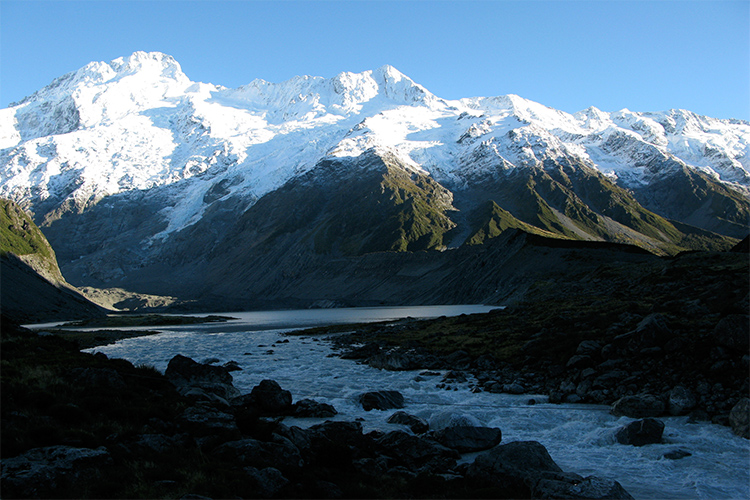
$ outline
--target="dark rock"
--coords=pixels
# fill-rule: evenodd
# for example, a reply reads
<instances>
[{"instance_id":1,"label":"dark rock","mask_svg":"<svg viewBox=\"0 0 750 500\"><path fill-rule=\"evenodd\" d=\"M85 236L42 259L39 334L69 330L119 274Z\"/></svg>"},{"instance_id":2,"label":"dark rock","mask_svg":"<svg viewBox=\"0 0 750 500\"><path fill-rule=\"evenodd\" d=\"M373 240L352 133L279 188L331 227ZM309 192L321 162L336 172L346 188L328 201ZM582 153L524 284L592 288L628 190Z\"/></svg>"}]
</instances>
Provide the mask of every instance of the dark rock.
<instances>
[{"instance_id":1,"label":"dark rock","mask_svg":"<svg viewBox=\"0 0 750 500\"><path fill-rule=\"evenodd\" d=\"M381 352L373 356L367 360L367 364L374 368L392 371L397 371L414 370L425 366L421 363L422 357L412 350L407 350L397 349L385 353Z\"/></svg>"},{"instance_id":2,"label":"dark rock","mask_svg":"<svg viewBox=\"0 0 750 500\"><path fill-rule=\"evenodd\" d=\"M363 435L361 422L349 422L329 421L311 427L302 433L291 428L292 434L290 441L298 445L305 455L307 462L322 466L341 467L348 467L352 461L363 457L366 451L374 445L369 437Z\"/></svg>"},{"instance_id":3,"label":"dark rock","mask_svg":"<svg viewBox=\"0 0 750 500\"><path fill-rule=\"evenodd\" d=\"M196 399L205 399L216 400L210 396L220 397L220 402L226 404L229 399L239 396L239 391L232 385L233 377L223 368L206 364L200 364L189 358L181 355L177 355L171 359L164 374L177 388L181 394Z\"/></svg>"},{"instance_id":4,"label":"dark rock","mask_svg":"<svg viewBox=\"0 0 750 500\"><path fill-rule=\"evenodd\" d=\"M211 454L223 459L258 468L274 467L283 470L295 469L303 466L303 461L299 449L287 440L279 440L282 442L264 442L253 439L243 439L241 440L227 442L217 447Z\"/></svg>"},{"instance_id":5,"label":"dark rock","mask_svg":"<svg viewBox=\"0 0 750 500\"><path fill-rule=\"evenodd\" d=\"M643 395L626 396L614 402L611 409L611 413L616 416L625 416L633 418L656 417L664 413L665 405L663 401L652 395L642 394Z\"/></svg>"},{"instance_id":6,"label":"dark rock","mask_svg":"<svg viewBox=\"0 0 750 500\"><path fill-rule=\"evenodd\" d=\"M89 481L95 478L101 467L111 463L112 459L104 447L94 449L63 446L54 446L42 448L34 448L21 455L11 458L3 458L2 465L3 498L58 498L60 494L67 491L72 495L86 487Z\"/></svg>"},{"instance_id":7,"label":"dark rock","mask_svg":"<svg viewBox=\"0 0 750 500\"><path fill-rule=\"evenodd\" d=\"M305 418L327 418L332 417L338 413L332 405L318 402L310 399L303 399L294 404L294 416Z\"/></svg>"},{"instance_id":8,"label":"dark rock","mask_svg":"<svg viewBox=\"0 0 750 500\"><path fill-rule=\"evenodd\" d=\"M183 412L178 421L194 434L198 436L215 435L230 437L239 435L239 430L236 423L234 415L206 405L198 405L189 407Z\"/></svg>"},{"instance_id":9,"label":"dark rock","mask_svg":"<svg viewBox=\"0 0 750 500\"><path fill-rule=\"evenodd\" d=\"M477 456L466 472L466 478L474 483L479 487L494 487L502 489L504 498L531 498L531 485L545 477L554 478L560 477L564 472L552 459L544 446L534 441L519 441L503 445L499 445L488 451Z\"/></svg>"},{"instance_id":10,"label":"dark rock","mask_svg":"<svg viewBox=\"0 0 750 500\"><path fill-rule=\"evenodd\" d=\"M533 486L531 490L531 498L548 499L599 499L622 500L633 500L632 496L615 480L593 476L579 479L569 474L557 479L539 479Z\"/></svg>"},{"instance_id":11,"label":"dark rock","mask_svg":"<svg viewBox=\"0 0 750 500\"><path fill-rule=\"evenodd\" d=\"M182 442L172 437L161 434L140 434L133 444L133 447L139 450L149 453L165 453L183 445Z\"/></svg>"},{"instance_id":12,"label":"dark rock","mask_svg":"<svg viewBox=\"0 0 750 500\"><path fill-rule=\"evenodd\" d=\"M242 371L242 369L239 365L238 362L232 360L227 362L223 365L222 366L227 372L236 371Z\"/></svg>"},{"instance_id":13,"label":"dark rock","mask_svg":"<svg viewBox=\"0 0 750 500\"><path fill-rule=\"evenodd\" d=\"M750 438L750 398L742 398L732 409L729 416L729 423L731 426L733 432L738 435L745 438Z\"/></svg>"},{"instance_id":14,"label":"dark rock","mask_svg":"<svg viewBox=\"0 0 750 500\"><path fill-rule=\"evenodd\" d=\"M602 374L592 380L592 389L611 389L619 385L621 381L625 379L628 375L627 372L619 370L613 370Z\"/></svg>"},{"instance_id":15,"label":"dark rock","mask_svg":"<svg viewBox=\"0 0 750 500\"><path fill-rule=\"evenodd\" d=\"M570 358L566 364L566 368L581 369L587 368L593 366L594 362L591 356L585 355L580 355L576 354Z\"/></svg>"},{"instance_id":16,"label":"dark rock","mask_svg":"<svg viewBox=\"0 0 750 500\"><path fill-rule=\"evenodd\" d=\"M245 467L244 470L253 484L254 490L258 493L258 497L263 498L271 498L277 495L289 482L278 469L271 467L267 467L263 469L259 469L254 467Z\"/></svg>"},{"instance_id":17,"label":"dark rock","mask_svg":"<svg viewBox=\"0 0 750 500\"><path fill-rule=\"evenodd\" d=\"M686 451L687 450L679 449L664 453L663 457L670 460L678 460L692 455L691 453Z\"/></svg>"},{"instance_id":18,"label":"dark rock","mask_svg":"<svg viewBox=\"0 0 750 500\"><path fill-rule=\"evenodd\" d=\"M432 416L430 420L430 428L434 430L439 430L451 427L479 427L483 425L478 419L470 414L459 413L451 410L444 411Z\"/></svg>"},{"instance_id":19,"label":"dark rock","mask_svg":"<svg viewBox=\"0 0 750 500\"><path fill-rule=\"evenodd\" d=\"M487 371L496 369L497 365L497 360L492 356L488 354L485 354L478 357L474 362L475 367L480 370L484 370Z\"/></svg>"},{"instance_id":20,"label":"dark rock","mask_svg":"<svg viewBox=\"0 0 750 500\"><path fill-rule=\"evenodd\" d=\"M641 420L637 420L632 422L618 430L615 436L617 441L622 444L637 446L641 446L649 444L656 444L661 442L663 432L665 425L661 420L650 418L646 418Z\"/></svg>"},{"instance_id":21,"label":"dark rock","mask_svg":"<svg viewBox=\"0 0 750 500\"><path fill-rule=\"evenodd\" d=\"M436 431L432 433L432 438L446 447L454 449L461 453L473 452L486 450L498 445L501 441L502 434L499 428L482 427L472 426L463 426L459 427L449 427Z\"/></svg>"},{"instance_id":22,"label":"dark rock","mask_svg":"<svg viewBox=\"0 0 750 500\"><path fill-rule=\"evenodd\" d=\"M721 346L744 353L747 353L750 348L750 316L738 314L731 314L721 319L713 330L712 335L715 342Z\"/></svg>"},{"instance_id":23,"label":"dark rock","mask_svg":"<svg viewBox=\"0 0 750 500\"><path fill-rule=\"evenodd\" d=\"M597 371L595 369L591 368L587 368L583 370L582 370L580 375L582 379L586 379L596 375Z\"/></svg>"},{"instance_id":24,"label":"dark rock","mask_svg":"<svg viewBox=\"0 0 750 500\"><path fill-rule=\"evenodd\" d=\"M674 333L670 327L667 319L662 313L655 313L647 316L638 324L635 330L634 335L629 344L630 348L635 351L639 351L642 349L652 347L661 347L674 337Z\"/></svg>"},{"instance_id":25,"label":"dark rock","mask_svg":"<svg viewBox=\"0 0 750 500\"><path fill-rule=\"evenodd\" d=\"M581 355L593 356L597 356L602 347L600 343L594 340L583 340L578 346L576 350L576 354Z\"/></svg>"},{"instance_id":26,"label":"dark rock","mask_svg":"<svg viewBox=\"0 0 750 500\"><path fill-rule=\"evenodd\" d=\"M522 394L525 392L525 388L519 382L515 382L510 384L503 384L502 388L503 392L511 394Z\"/></svg>"},{"instance_id":27,"label":"dark rock","mask_svg":"<svg viewBox=\"0 0 750 500\"><path fill-rule=\"evenodd\" d=\"M343 359L367 359L379 354L381 349L380 345L374 342L371 342L356 348L351 349L345 353L340 356Z\"/></svg>"},{"instance_id":28,"label":"dark rock","mask_svg":"<svg viewBox=\"0 0 750 500\"><path fill-rule=\"evenodd\" d=\"M120 390L126 387L125 381L117 371L111 368L75 368L70 371L70 376L73 384L80 385L92 388L96 388L116 390Z\"/></svg>"},{"instance_id":29,"label":"dark rock","mask_svg":"<svg viewBox=\"0 0 750 500\"><path fill-rule=\"evenodd\" d=\"M382 410L404 408L404 399L402 394L397 391L375 391L364 393L359 397L359 401L365 411L369 411L373 409Z\"/></svg>"},{"instance_id":30,"label":"dark rock","mask_svg":"<svg viewBox=\"0 0 750 500\"><path fill-rule=\"evenodd\" d=\"M684 415L694 408L697 402L696 398L689 390L682 386L675 386L669 393L668 405L669 413L674 416Z\"/></svg>"},{"instance_id":31,"label":"dark rock","mask_svg":"<svg viewBox=\"0 0 750 500\"><path fill-rule=\"evenodd\" d=\"M257 386L253 388L250 394L254 400L255 404L262 413L270 415L287 415L293 413L292 396L290 391L282 389L276 381L272 380L263 380Z\"/></svg>"},{"instance_id":32,"label":"dark rock","mask_svg":"<svg viewBox=\"0 0 750 500\"><path fill-rule=\"evenodd\" d=\"M424 468L431 471L443 469L448 470L456 465L456 459L460 458L460 454L455 450L446 447L433 440L416 436L400 431L391 431L376 440L376 444L381 448L383 454L393 458L400 464L413 471Z\"/></svg>"},{"instance_id":33,"label":"dark rock","mask_svg":"<svg viewBox=\"0 0 750 500\"><path fill-rule=\"evenodd\" d=\"M403 411L397 411L387 419L387 423L404 425L408 427L416 434L423 434L429 430L429 426L428 422L421 418L407 413Z\"/></svg>"}]
</instances>

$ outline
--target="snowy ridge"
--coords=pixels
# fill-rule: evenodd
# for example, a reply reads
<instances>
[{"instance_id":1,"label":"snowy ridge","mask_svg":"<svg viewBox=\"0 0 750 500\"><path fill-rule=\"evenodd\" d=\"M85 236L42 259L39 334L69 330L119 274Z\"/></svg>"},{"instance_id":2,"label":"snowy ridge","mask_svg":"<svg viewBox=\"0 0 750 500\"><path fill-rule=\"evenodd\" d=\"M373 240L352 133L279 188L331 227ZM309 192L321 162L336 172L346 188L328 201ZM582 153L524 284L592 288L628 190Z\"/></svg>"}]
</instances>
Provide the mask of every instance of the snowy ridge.
<instances>
[{"instance_id":1,"label":"snowy ridge","mask_svg":"<svg viewBox=\"0 0 750 500\"><path fill-rule=\"evenodd\" d=\"M111 194L171 185L172 201L161 210L169 226L160 236L165 236L198 220L210 204L235 195L251 202L312 168L324 156L357 156L370 149L392 152L412 167L459 186L471 178L526 166L540 166L548 158L573 157L610 176L626 188L646 185L669 172L653 171L654 160L673 159L677 164L697 168L747 194L750 188L750 122L702 117L681 109L657 113L604 112L593 107L572 115L513 95L447 101L439 98L389 65L361 73L342 73L332 78L300 76L278 84L257 80L236 89L190 81L173 58L164 54L139 52L107 63L97 61L59 79L20 102L0 111L0 194L34 210L38 206L57 207L67 201L80 211ZM221 196L207 195L218 183L222 186Z\"/></svg>"}]
</instances>

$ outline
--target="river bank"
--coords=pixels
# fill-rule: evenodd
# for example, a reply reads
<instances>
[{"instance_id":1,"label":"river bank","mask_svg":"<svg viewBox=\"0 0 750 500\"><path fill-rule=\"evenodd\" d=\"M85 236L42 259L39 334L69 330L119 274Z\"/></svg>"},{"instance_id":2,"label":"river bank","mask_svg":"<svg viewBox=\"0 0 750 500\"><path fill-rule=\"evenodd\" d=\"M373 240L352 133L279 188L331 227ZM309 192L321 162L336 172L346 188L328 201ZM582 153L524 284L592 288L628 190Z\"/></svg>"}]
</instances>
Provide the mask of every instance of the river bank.
<instances>
[{"instance_id":1,"label":"river bank","mask_svg":"<svg viewBox=\"0 0 750 500\"><path fill-rule=\"evenodd\" d=\"M403 321L389 325L359 325L355 328L336 327L314 330L305 333L339 333L332 341L343 356L386 370L450 368L453 372L443 383L450 390L452 378L465 379L470 374L477 382L474 390L515 394L532 393L549 395L550 402L612 404L623 397L650 396L648 416L689 415L694 419L728 425L731 409L750 393L750 322L748 300L748 256L730 253L685 254L652 268L619 266L604 267L576 282L539 282L521 303L483 315L471 315L420 321Z\"/></svg>"}]
</instances>

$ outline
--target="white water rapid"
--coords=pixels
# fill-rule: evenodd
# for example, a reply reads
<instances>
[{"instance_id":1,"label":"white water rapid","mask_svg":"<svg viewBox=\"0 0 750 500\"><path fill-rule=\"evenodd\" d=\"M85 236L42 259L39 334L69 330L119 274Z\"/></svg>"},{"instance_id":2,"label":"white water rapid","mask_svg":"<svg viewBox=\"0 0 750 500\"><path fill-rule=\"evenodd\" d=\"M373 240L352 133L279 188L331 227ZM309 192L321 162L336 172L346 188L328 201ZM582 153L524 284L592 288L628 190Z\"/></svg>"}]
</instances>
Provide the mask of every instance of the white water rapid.
<instances>
[{"instance_id":1,"label":"white water rapid","mask_svg":"<svg viewBox=\"0 0 750 500\"><path fill-rule=\"evenodd\" d=\"M537 440L545 446L554 460L566 471L616 479L637 499L745 499L750 498L750 442L734 435L729 428L706 423L691 424L686 417L663 417L666 426L662 444L637 447L618 444L614 438L615 431L633 419L610 416L608 407L587 405L555 405L547 403L544 396L471 393L468 383L452 384L450 390L436 388L443 375L421 375L417 372L395 372L383 371L336 357L325 337L285 336L291 329L337 323L376 321L407 317L429 317L488 311L488 306L432 306L416 308L375 308L237 313L226 314L240 319L228 323L159 328L161 334L123 340L111 345L89 349L139 364L152 365L163 372L173 355L182 354L200 362L215 357L222 363L235 359L243 369L232 373L235 386L245 394L263 379L274 379L297 400L308 398L333 405L339 413L335 420L362 419L366 432L373 429L392 430L400 427L385 422L395 410L365 412L357 403L357 395L370 390L398 390L405 396L405 410L436 424L451 414L469 415L485 425L502 428L504 443L519 440ZM287 418L285 424L306 427L321 420ZM664 454L682 449L692 455L678 460L666 459Z\"/></svg>"}]
</instances>

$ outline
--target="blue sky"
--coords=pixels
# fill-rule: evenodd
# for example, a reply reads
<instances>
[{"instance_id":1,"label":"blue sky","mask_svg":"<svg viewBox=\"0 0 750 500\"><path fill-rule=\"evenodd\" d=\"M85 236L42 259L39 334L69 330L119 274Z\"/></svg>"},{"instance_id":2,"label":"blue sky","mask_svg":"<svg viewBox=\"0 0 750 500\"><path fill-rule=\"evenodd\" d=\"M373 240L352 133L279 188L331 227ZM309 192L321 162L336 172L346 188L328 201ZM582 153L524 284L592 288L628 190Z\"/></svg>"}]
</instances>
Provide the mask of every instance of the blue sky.
<instances>
[{"instance_id":1,"label":"blue sky","mask_svg":"<svg viewBox=\"0 0 750 500\"><path fill-rule=\"evenodd\" d=\"M445 98L514 94L572 113L592 105L609 112L625 108L637 111L657 111L680 107L710 116L750 120L750 1L646 1L469 1L254 1L0 1L0 107L32 93L55 78L93 61L107 61L139 50L164 52L176 58L190 79L236 88L258 77L276 83L301 74L331 77L343 71L361 72L389 63L435 94Z\"/></svg>"}]
</instances>

